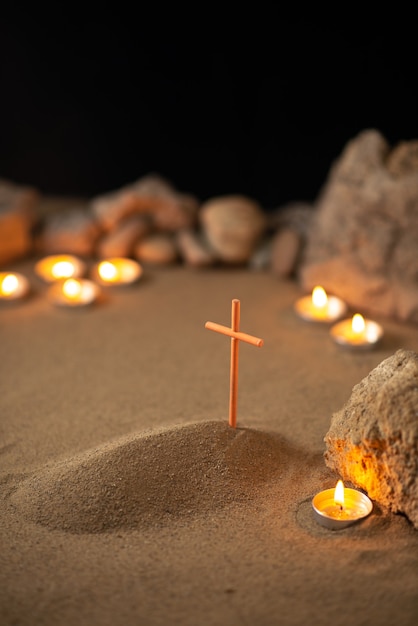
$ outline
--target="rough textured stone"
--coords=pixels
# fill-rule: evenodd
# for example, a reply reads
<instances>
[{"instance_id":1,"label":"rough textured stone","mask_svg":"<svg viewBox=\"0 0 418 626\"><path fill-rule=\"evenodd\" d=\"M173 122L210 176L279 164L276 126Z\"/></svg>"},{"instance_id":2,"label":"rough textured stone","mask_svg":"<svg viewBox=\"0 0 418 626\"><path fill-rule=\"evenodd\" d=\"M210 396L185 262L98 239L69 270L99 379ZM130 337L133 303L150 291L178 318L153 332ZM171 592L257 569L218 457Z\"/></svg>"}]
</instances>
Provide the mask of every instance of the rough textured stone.
<instances>
[{"instance_id":1,"label":"rough textured stone","mask_svg":"<svg viewBox=\"0 0 418 626\"><path fill-rule=\"evenodd\" d=\"M5 264L25 256L31 252L33 247L32 230L37 218L35 209L40 199L40 193L35 189L30 187L20 186L4 180L0 180L0 263Z\"/></svg>"},{"instance_id":2,"label":"rough textured stone","mask_svg":"<svg viewBox=\"0 0 418 626\"><path fill-rule=\"evenodd\" d=\"M376 130L365 130L348 143L340 157L332 167L327 181L317 201L313 220L299 274L300 285L307 291L320 284L329 291L342 298L353 308L360 308L369 312L406 321L418 322L418 141L404 142L391 150L383 136Z\"/></svg>"},{"instance_id":3,"label":"rough textured stone","mask_svg":"<svg viewBox=\"0 0 418 626\"><path fill-rule=\"evenodd\" d=\"M226 263L237 264L247 263L266 229L266 217L260 205L253 199L238 195L230 195L210 199L201 206L199 215L202 228L209 244L220 260Z\"/></svg>"},{"instance_id":4,"label":"rough textured stone","mask_svg":"<svg viewBox=\"0 0 418 626\"><path fill-rule=\"evenodd\" d=\"M144 214L150 217L155 228L161 230L174 231L180 228L192 227L196 223L199 201L192 195L179 192L170 184L158 175L150 174L129 185L115 191L91 199L91 209L96 218L105 230L111 230L121 221L134 214Z\"/></svg>"},{"instance_id":5,"label":"rough textured stone","mask_svg":"<svg viewBox=\"0 0 418 626\"><path fill-rule=\"evenodd\" d=\"M101 233L101 230L91 213L83 207L75 207L59 213L52 214L46 218L37 246L39 251L49 254L62 253L67 253L84 256L93 256L96 243Z\"/></svg>"},{"instance_id":6,"label":"rough textured stone","mask_svg":"<svg viewBox=\"0 0 418 626\"><path fill-rule=\"evenodd\" d=\"M136 243L150 233L151 226L149 220L146 216L140 215L134 215L122 221L110 232L105 234L99 241L96 247L96 253L98 257L102 258L115 256L128 257L132 255Z\"/></svg>"},{"instance_id":7,"label":"rough textured stone","mask_svg":"<svg viewBox=\"0 0 418 626\"><path fill-rule=\"evenodd\" d=\"M400 349L395 354L383 361L353 388L351 397L341 410L333 414L329 430L325 437L326 448L325 455L326 465L339 474L342 478L365 490L371 498L387 509L405 514L418 529L418 354L412 351Z\"/></svg>"}]
</instances>

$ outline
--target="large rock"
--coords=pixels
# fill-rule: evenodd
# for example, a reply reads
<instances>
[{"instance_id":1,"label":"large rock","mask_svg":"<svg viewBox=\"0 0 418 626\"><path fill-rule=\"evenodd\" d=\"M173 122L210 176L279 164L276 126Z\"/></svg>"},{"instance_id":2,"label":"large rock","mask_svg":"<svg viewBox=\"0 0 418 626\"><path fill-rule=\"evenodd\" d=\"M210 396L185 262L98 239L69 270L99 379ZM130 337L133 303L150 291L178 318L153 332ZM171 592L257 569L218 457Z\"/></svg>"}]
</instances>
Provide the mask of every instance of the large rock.
<instances>
[{"instance_id":1,"label":"large rock","mask_svg":"<svg viewBox=\"0 0 418 626\"><path fill-rule=\"evenodd\" d=\"M354 387L350 398L343 408L332 416L330 428L325 437L326 448L325 455L326 465L339 474L342 478L365 490L371 498L387 509L405 514L418 529L418 353L401 349L382 362Z\"/></svg>"},{"instance_id":2,"label":"large rock","mask_svg":"<svg viewBox=\"0 0 418 626\"><path fill-rule=\"evenodd\" d=\"M4 180L0 180L0 263L5 264L25 256L31 252L33 247L32 236L32 230L37 220L36 208L40 199L40 193L34 188L25 186L21 186Z\"/></svg>"},{"instance_id":3,"label":"large rock","mask_svg":"<svg viewBox=\"0 0 418 626\"><path fill-rule=\"evenodd\" d=\"M418 322L418 141L401 142L391 150L385 138L376 130L365 130L347 144L342 154L331 169L328 179L315 207L315 214L299 272L300 284L308 292L317 284L345 300L351 307L404 321Z\"/></svg>"}]
</instances>

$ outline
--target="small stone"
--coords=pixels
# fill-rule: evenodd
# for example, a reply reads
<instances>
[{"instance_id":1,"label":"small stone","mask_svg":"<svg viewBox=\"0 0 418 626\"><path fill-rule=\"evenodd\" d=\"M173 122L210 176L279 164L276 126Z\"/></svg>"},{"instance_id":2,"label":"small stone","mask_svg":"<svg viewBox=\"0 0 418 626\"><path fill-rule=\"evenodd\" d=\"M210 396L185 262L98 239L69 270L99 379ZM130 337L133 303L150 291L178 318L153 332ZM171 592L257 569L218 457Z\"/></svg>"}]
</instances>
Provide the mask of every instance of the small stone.
<instances>
[{"instance_id":1,"label":"small stone","mask_svg":"<svg viewBox=\"0 0 418 626\"><path fill-rule=\"evenodd\" d=\"M112 257L128 257L132 255L136 243L147 235L150 231L151 227L149 219L145 216L141 215L134 215L122 221L110 232L104 235L99 241L96 247L96 255L101 258Z\"/></svg>"},{"instance_id":2,"label":"small stone","mask_svg":"<svg viewBox=\"0 0 418 626\"><path fill-rule=\"evenodd\" d=\"M64 252L66 253L88 257L93 255L96 243L101 233L101 230L96 221L89 211L84 207L75 207L69 210L47 216L38 240L38 249L44 253L51 254Z\"/></svg>"},{"instance_id":3,"label":"small stone","mask_svg":"<svg viewBox=\"0 0 418 626\"><path fill-rule=\"evenodd\" d=\"M37 218L35 208L39 202L40 196L36 189L17 185L8 181L0 180L0 263L5 264L24 257L32 251L33 244L32 239L32 229L36 222Z\"/></svg>"},{"instance_id":4,"label":"small stone","mask_svg":"<svg viewBox=\"0 0 418 626\"><path fill-rule=\"evenodd\" d=\"M174 240L171 235L162 233L148 236L138 242L135 247L134 252L134 256L141 262L145 264L160 265L169 265L175 263L178 259L178 251Z\"/></svg>"},{"instance_id":5,"label":"small stone","mask_svg":"<svg viewBox=\"0 0 418 626\"><path fill-rule=\"evenodd\" d=\"M201 224L208 243L221 261L231 264L247 264L267 227L266 217L260 205L253 199L239 195L230 195L210 199L201 206L199 215Z\"/></svg>"},{"instance_id":6,"label":"small stone","mask_svg":"<svg viewBox=\"0 0 418 626\"><path fill-rule=\"evenodd\" d=\"M272 239L271 250L271 259L270 264L272 273L280 278L287 278L293 275L297 267L298 261L300 257L302 248L302 239L298 232L291 228L283 228L277 232Z\"/></svg>"},{"instance_id":7,"label":"small stone","mask_svg":"<svg viewBox=\"0 0 418 626\"><path fill-rule=\"evenodd\" d=\"M261 271L270 269L271 255L271 237L265 236L259 243L252 254L250 258L248 263L248 267L252 270L257 271Z\"/></svg>"},{"instance_id":8,"label":"small stone","mask_svg":"<svg viewBox=\"0 0 418 626\"><path fill-rule=\"evenodd\" d=\"M401 349L383 361L353 388L351 396L341 410L333 414L330 427L325 437L326 449L324 454L326 465L346 480L367 492L369 496L383 507L393 512L405 514L418 530L418 354L412 351Z\"/></svg>"},{"instance_id":9,"label":"small stone","mask_svg":"<svg viewBox=\"0 0 418 626\"><path fill-rule=\"evenodd\" d=\"M206 267L214 264L216 259L215 256L208 247L202 237L201 234L191 229L182 229L177 232L176 239L177 245L181 256L186 265L189 265L195 267Z\"/></svg>"}]
</instances>

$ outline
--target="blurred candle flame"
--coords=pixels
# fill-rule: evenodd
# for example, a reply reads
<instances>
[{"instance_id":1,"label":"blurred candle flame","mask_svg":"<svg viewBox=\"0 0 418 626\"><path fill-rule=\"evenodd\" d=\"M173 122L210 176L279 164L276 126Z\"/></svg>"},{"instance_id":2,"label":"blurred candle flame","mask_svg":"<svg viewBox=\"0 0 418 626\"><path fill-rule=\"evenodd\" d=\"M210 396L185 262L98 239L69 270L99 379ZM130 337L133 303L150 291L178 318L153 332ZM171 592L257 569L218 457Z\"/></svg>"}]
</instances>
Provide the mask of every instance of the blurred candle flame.
<instances>
[{"instance_id":1,"label":"blurred candle flame","mask_svg":"<svg viewBox=\"0 0 418 626\"><path fill-rule=\"evenodd\" d=\"M111 281L116 279L118 272L116 266L112 263L105 261L100 263L98 267L98 272L101 278L105 280Z\"/></svg>"},{"instance_id":2,"label":"blurred candle flame","mask_svg":"<svg viewBox=\"0 0 418 626\"><path fill-rule=\"evenodd\" d=\"M54 278L68 278L74 275L74 267L72 263L68 261L59 261L53 265L51 269L51 273Z\"/></svg>"},{"instance_id":3,"label":"blurred candle flame","mask_svg":"<svg viewBox=\"0 0 418 626\"><path fill-rule=\"evenodd\" d=\"M352 321L352 331L359 334L365 331L365 321L362 315L357 313L353 316Z\"/></svg>"},{"instance_id":4,"label":"blurred candle flame","mask_svg":"<svg viewBox=\"0 0 418 626\"><path fill-rule=\"evenodd\" d=\"M79 282L79 281L70 278L65 281L63 285L63 293L69 298L75 299L76 298L80 295L81 291L81 286Z\"/></svg>"},{"instance_id":5,"label":"blurred candle flame","mask_svg":"<svg viewBox=\"0 0 418 626\"><path fill-rule=\"evenodd\" d=\"M18 286L19 282L17 277L16 276L12 274L8 274L3 280L1 284L1 289L3 294L5 295L9 295L15 292Z\"/></svg>"},{"instance_id":6,"label":"blurred candle flame","mask_svg":"<svg viewBox=\"0 0 418 626\"><path fill-rule=\"evenodd\" d=\"M313 303L315 307L322 308L326 307L328 300L327 294L326 293L324 289L320 286L315 286L312 292L312 303Z\"/></svg>"}]
</instances>

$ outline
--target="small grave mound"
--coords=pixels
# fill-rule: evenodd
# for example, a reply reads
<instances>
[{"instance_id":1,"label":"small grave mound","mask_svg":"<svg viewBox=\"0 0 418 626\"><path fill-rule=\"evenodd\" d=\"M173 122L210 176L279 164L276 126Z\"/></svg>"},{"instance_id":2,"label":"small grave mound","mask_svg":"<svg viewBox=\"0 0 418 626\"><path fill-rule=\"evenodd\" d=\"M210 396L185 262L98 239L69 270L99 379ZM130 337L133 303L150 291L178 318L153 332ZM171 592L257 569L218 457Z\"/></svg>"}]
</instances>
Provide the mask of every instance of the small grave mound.
<instances>
[{"instance_id":1,"label":"small grave mound","mask_svg":"<svg viewBox=\"0 0 418 626\"><path fill-rule=\"evenodd\" d=\"M59 529L75 533L96 533L115 530L157 527L184 516L203 515L234 503L247 501L256 497L262 484L289 466L292 449L279 436L242 428L232 429L227 423L214 421L192 424L127 436L115 442L111 442L68 459L50 464L24 481L12 496L13 505L28 519L52 529Z\"/></svg>"}]
</instances>

